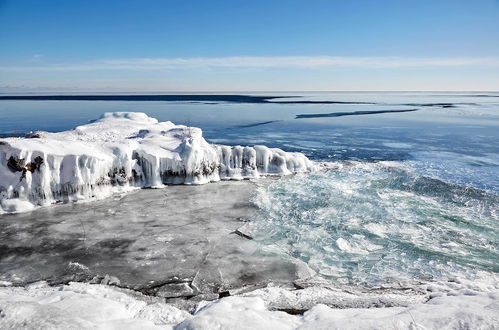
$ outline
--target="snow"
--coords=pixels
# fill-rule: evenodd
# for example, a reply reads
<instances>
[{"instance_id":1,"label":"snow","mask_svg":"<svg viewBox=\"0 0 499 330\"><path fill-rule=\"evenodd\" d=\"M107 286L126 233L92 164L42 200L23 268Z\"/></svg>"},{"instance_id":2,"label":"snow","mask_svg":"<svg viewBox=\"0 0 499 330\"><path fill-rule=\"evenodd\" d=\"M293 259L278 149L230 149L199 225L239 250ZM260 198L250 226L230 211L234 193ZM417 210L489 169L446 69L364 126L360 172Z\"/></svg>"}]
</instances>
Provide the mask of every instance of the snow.
<instances>
[{"instance_id":1,"label":"snow","mask_svg":"<svg viewBox=\"0 0 499 330\"><path fill-rule=\"evenodd\" d=\"M384 329L388 328L403 329L493 329L499 327L499 291L479 292L463 290L431 299L427 302L414 302L404 307L366 308L331 308L324 304L316 304L302 315L292 315L269 307L268 302L257 293L252 296L231 296L211 302L201 302L192 315L172 306L133 291L95 284L73 283L57 287L49 287L44 282L24 287L8 287L0 288L0 329L16 329L20 327L31 329L138 329L276 329Z\"/></svg>"},{"instance_id":2,"label":"snow","mask_svg":"<svg viewBox=\"0 0 499 330\"><path fill-rule=\"evenodd\" d=\"M13 198L9 199L4 199L0 200L0 214L3 208L4 212L10 213L19 212L26 212L30 211L34 209L34 205L28 201L19 199L20 198Z\"/></svg>"},{"instance_id":3,"label":"snow","mask_svg":"<svg viewBox=\"0 0 499 330\"><path fill-rule=\"evenodd\" d=\"M303 324L299 329L382 329L390 328L399 329L493 329L499 327L499 292L491 294L479 294L472 296L462 294L455 297L450 296L435 298L424 304L420 304L404 308L398 307L371 309L333 309L323 305L318 305L305 313L302 320Z\"/></svg>"},{"instance_id":4,"label":"snow","mask_svg":"<svg viewBox=\"0 0 499 330\"><path fill-rule=\"evenodd\" d=\"M20 327L30 329L81 329L94 328L117 329L165 329L165 326L175 324L190 317L188 313L166 304L155 301L148 301L148 297L139 294L102 285L92 285L80 283L73 283L59 287L49 287L44 282L24 288L14 287L0 289L0 310L2 314L0 318L0 329L16 329Z\"/></svg>"},{"instance_id":5,"label":"snow","mask_svg":"<svg viewBox=\"0 0 499 330\"><path fill-rule=\"evenodd\" d=\"M175 329L317 329L386 329L390 328L399 329L493 329L499 327L499 292L487 294L449 296L433 299L425 304L418 304L406 307L373 308L369 309L353 308L347 309L331 308L322 304L316 305L301 316L297 316L278 311L270 311L266 308L263 299L256 297L251 298L229 297L210 304L195 313L193 317L180 324Z\"/></svg>"},{"instance_id":6,"label":"snow","mask_svg":"<svg viewBox=\"0 0 499 330\"><path fill-rule=\"evenodd\" d=\"M264 301L260 298L254 297L250 298L232 297L227 297L210 304L196 311L193 318L187 320L175 327L176 330L201 329L272 329L276 330L293 329L298 327L300 323L300 318L292 316L284 312L269 311L266 307Z\"/></svg>"},{"instance_id":7,"label":"snow","mask_svg":"<svg viewBox=\"0 0 499 330\"><path fill-rule=\"evenodd\" d=\"M104 113L99 119L71 130L57 133L39 132L31 133L29 138L10 138L0 139L0 213L26 212L36 206L104 198L116 192L125 192L138 187L162 187L167 184L202 184L223 179L246 179L269 175L285 175L313 170L313 164L303 154L285 152L279 149L257 146L251 147L211 145L203 138L201 129L177 125L170 122L159 122L143 113L127 112Z\"/></svg>"}]
</instances>

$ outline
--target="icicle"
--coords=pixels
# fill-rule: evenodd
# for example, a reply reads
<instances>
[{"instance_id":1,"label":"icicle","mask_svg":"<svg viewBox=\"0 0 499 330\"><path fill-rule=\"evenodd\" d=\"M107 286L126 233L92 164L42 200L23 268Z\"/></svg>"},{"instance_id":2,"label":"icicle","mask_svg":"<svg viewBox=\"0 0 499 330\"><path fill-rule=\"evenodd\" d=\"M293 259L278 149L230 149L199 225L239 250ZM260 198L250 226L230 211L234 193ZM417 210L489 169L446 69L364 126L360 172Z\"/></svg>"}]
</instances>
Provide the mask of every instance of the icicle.
<instances>
[{"instance_id":1,"label":"icicle","mask_svg":"<svg viewBox=\"0 0 499 330\"><path fill-rule=\"evenodd\" d=\"M47 205L53 203L104 198L116 191L125 191L140 187L160 187L166 184L201 184L226 179L238 180L259 177L263 175L285 175L293 173L310 171L314 166L304 155L260 146L251 147L211 145L204 140L201 129L175 125L170 122L160 122L142 113L120 113L105 113L100 119L72 130L58 133L38 132L31 138L12 138L0 139L0 213L24 211L35 205Z\"/></svg>"}]
</instances>

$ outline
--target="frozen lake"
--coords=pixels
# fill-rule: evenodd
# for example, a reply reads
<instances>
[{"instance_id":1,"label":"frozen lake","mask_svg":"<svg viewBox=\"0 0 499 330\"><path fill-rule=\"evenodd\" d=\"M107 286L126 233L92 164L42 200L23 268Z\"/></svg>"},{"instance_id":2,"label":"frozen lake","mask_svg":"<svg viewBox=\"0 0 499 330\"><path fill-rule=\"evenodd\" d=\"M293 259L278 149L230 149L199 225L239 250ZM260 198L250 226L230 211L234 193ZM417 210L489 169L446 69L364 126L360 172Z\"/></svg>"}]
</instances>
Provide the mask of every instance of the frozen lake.
<instances>
[{"instance_id":1,"label":"frozen lake","mask_svg":"<svg viewBox=\"0 0 499 330\"><path fill-rule=\"evenodd\" d=\"M328 162L328 170L274 180L223 182L199 186L172 186L157 190L142 190L91 203L53 206L28 213L0 216L0 281L21 284L41 280L60 283L73 280L112 283L168 298L212 294L211 298L242 288L255 288L271 282L291 286L319 283L356 290L405 289L418 295L429 282L444 285L453 280L474 281L478 287L497 286L499 229L499 93L376 93L325 93L259 94L266 102L210 100L158 101L0 100L0 132L3 136L20 135L36 130L61 131L86 123L105 112L122 111L140 111L160 120L200 127L209 142L232 145L265 145L305 153L311 160ZM247 223L248 237L234 232ZM314 274L313 281L301 281Z\"/></svg>"}]
</instances>

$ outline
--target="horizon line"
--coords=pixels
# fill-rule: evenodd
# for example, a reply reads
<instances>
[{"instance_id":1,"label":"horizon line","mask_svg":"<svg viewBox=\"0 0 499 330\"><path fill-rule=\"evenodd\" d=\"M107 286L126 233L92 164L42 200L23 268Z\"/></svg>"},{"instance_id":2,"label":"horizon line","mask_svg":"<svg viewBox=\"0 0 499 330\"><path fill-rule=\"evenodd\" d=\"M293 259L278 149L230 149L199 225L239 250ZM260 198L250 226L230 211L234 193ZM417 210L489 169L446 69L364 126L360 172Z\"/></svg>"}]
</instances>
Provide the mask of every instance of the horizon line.
<instances>
[{"instance_id":1,"label":"horizon line","mask_svg":"<svg viewBox=\"0 0 499 330\"><path fill-rule=\"evenodd\" d=\"M336 89L332 90L199 90L195 91L179 90L167 90L163 91L157 90L92 90L64 90L62 89L58 90L54 88L53 92L51 87L47 87L46 90L40 89L41 90L29 89L22 90L20 87L18 92L37 93L45 92L54 93L62 92L60 93L155 93L153 94L162 93L177 93L184 94L197 93L195 94L204 93L280 93L301 93L308 92L306 93L349 92L436 92L469 93L484 92L499 93L499 90L440 90L442 89L434 90L422 90L416 89L412 90L406 89L397 90L393 89L377 90L368 89L364 90L360 89L356 90L349 89L345 90ZM2 87L0 87L0 93L5 93L12 92L14 91L2 91ZM11 88L15 89L18 87L13 87Z\"/></svg>"}]
</instances>

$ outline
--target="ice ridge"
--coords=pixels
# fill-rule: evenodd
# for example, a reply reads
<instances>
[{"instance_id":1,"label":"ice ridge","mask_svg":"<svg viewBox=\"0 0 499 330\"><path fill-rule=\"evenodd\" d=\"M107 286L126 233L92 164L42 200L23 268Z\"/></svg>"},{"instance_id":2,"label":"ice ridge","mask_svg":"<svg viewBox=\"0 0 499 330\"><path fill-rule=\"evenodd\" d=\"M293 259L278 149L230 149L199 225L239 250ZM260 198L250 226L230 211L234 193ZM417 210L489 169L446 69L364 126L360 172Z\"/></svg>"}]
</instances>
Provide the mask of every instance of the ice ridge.
<instances>
[{"instance_id":1,"label":"ice ridge","mask_svg":"<svg viewBox=\"0 0 499 330\"><path fill-rule=\"evenodd\" d=\"M57 133L35 132L23 138L0 138L0 213L26 211L38 206L82 200L89 200L103 198L113 193L143 187L161 187L168 184L202 184L227 179L239 180L269 175L286 175L294 173L311 171L315 165L302 154L286 152L279 149L262 146L227 146L210 144L203 138L201 129L174 124L168 121L162 122L138 112L115 112L103 114L99 119L67 131Z\"/></svg>"}]
</instances>

